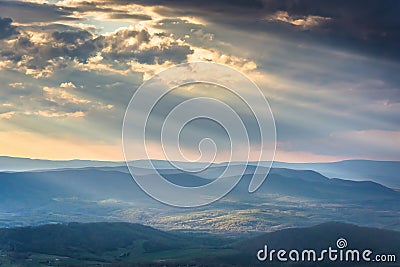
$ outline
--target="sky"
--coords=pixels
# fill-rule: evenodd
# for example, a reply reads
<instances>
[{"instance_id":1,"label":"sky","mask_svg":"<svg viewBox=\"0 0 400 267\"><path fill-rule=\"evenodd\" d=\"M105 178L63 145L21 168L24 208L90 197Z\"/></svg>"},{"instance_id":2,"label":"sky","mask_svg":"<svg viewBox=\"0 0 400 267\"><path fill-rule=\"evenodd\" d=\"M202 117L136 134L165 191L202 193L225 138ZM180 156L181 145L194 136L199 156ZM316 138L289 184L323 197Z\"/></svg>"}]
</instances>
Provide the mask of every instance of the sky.
<instances>
[{"instance_id":1,"label":"sky","mask_svg":"<svg viewBox=\"0 0 400 267\"><path fill-rule=\"evenodd\" d=\"M395 0L379 1L332 0L328 1L268 0L216 0L212 1L108 0L30 0L18 1L0 0L0 155L7 156L52 159L77 159L122 160L121 130L126 108L133 94L142 83L161 71L180 63L202 61L221 63L242 72L255 82L268 100L275 119L277 148L275 160L291 162L315 162L354 159L400 160L400 51L398 47L400 40L400 2ZM163 101L164 108L179 100L223 92L201 85L194 89L182 88ZM206 129L204 134L223 139L224 133L217 127L212 128L200 122L193 126L197 132ZM198 150L189 142L183 142L183 148L196 154ZM223 94L225 101L237 107L235 101ZM159 155L159 146L154 145L153 155Z\"/></svg>"}]
</instances>

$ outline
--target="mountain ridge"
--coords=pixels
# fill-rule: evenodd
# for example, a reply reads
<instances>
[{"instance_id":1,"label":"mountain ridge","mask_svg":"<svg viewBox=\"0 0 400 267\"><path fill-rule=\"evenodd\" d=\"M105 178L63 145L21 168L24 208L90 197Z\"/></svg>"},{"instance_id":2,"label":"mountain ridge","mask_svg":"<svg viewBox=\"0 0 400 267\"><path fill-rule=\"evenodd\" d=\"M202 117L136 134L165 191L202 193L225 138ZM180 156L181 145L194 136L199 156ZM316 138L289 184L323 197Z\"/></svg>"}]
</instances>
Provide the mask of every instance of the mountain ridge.
<instances>
[{"instance_id":1,"label":"mountain ridge","mask_svg":"<svg viewBox=\"0 0 400 267\"><path fill-rule=\"evenodd\" d=\"M395 189L400 189L400 161L390 161L364 160L356 159L354 160L346 160L334 162L319 162L301 163L273 162L272 167L279 168L286 168L298 170L313 170L329 178L337 178L358 181L368 180L376 182ZM0 156L0 171L22 171L43 170L69 168L104 167L121 167L126 168L126 163L122 161L107 161L85 160L73 159L75 160L60 160L56 161L39 159L35 159ZM162 169L175 169L170 163L162 160L152 160L156 167ZM130 163L140 168L143 165L141 159ZM224 167L229 163L223 162L214 164L211 167ZM186 168L196 168L196 163L183 163ZM270 162L260 162L261 166L269 167ZM240 165L244 162L234 162L233 165ZM251 161L248 165L254 165Z\"/></svg>"}]
</instances>

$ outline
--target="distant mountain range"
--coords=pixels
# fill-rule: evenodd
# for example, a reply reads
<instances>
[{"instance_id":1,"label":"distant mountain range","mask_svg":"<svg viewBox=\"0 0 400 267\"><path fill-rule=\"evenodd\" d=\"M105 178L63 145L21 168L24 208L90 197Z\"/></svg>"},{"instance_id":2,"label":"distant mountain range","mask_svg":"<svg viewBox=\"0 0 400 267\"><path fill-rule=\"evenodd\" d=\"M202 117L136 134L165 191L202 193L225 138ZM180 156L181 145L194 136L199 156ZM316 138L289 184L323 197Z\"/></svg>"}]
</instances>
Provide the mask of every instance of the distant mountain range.
<instances>
[{"instance_id":1,"label":"distant mountain range","mask_svg":"<svg viewBox=\"0 0 400 267\"><path fill-rule=\"evenodd\" d=\"M355 225L336 222L329 222L311 227L286 229L249 238L232 239L220 236L188 233L166 232L138 224L118 223L93 223L83 224L79 223L59 224L7 229L0 229L0 263L5 265L32 266L41 264L63 266L77 265L82 266L96 265L119 266L263 266L328 266L383 266L374 262L317 262L299 263L261 262L256 259L256 253L266 245L271 249L299 250L312 249L318 252L329 247L338 248L336 243L339 238L345 238L348 249L357 249L361 251L368 249L374 252L373 256L379 254L394 255L398 262L386 263L384 266L399 266L400 250L400 232L383 230L375 228L360 227Z\"/></svg>"},{"instance_id":2,"label":"distant mountain range","mask_svg":"<svg viewBox=\"0 0 400 267\"><path fill-rule=\"evenodd\" d=\"M126 164L123 162L100 161L84 160L47 160L39 159L21 158L4 156L0 156L0 171L19 171L42 170L52 169L69 168L73 168L96 167L109 167L122 166Z\"/></svg>"},{"instance_id":3,"label":"distant mountain range","mask_svg":"<svg viewBox=\"0 0 400 267\"><path fill-rule=\"evenodd\" d=\"M383 161L361 160L346 160L346 161L319 163L296 163L274 162L272 167L279 168L284 168L298 170L312 170L318 172L327 177L345 179L357 181L371 181L396 189L400 189L400 161ZM54 169L100 167L120 167L120 171L127 171L125 162L96 161L82 160L57 161L22 158L3 157L0 157L0 171L6 172L9 171L21 171L44 170ZM156 160L153 162L156 168L165 170L165 171L174 169L172 165L166 161ZM202 175L218 174L218 168L226 166L225 162L220 164L213 164L211 169L207 172ZM188 168L197 168L196 163L185 163L184 166ZM141 160L130 163L137 167L143 166ZM269 166L268 162L261 165ZM244 163L236 162L239 165ZM213 178L207 177L201 176L204 178ZM253 165L250 161L249 165Z\"/></svg>"},{"instance_id":4,"label":"distant mountain range","mask_svg":"<svg viewBox=\"0 0 400 267\"><path fill-rule=\"evenodd\" d=\"M373 181L392 188L400 189L400 161L384 161L362 160L345 160L345 161L322 163L290 163L274 162L273 166L276 167L304 170L313 170L331 178L338 178L358 181L367 180Z\"/></svg>"},{"instance_id":5,"label":"distant mountain range","mask_svg":"<svg viewBox=\"0 0 400 267\"><path fill-rule=\"evenodd\" d=\"M249 164L245 170L245 174L235 188L226 196L212 205L190 210L173 208L159 203L144 193L133 180L126 167L94 167L18 172L0 172L0 226L34 225L55 222L79 221L84 222L121 220L149 224L165 229L185 229L210 232L216 231L239 235L248 232L257 232L294 226L305 226L328 220L341 220L363 225L400 230L400 207L400 192L374 182L366 181L354 181L328 178L314 171L279 168L272 168L267 179L256 193L249 194L248 187L255 167ZM205 172L188 174L172 169L159 169L160 173L168 180L181 186L198 186L208 183L223 170L223 166L214 166ZM152 180L152 175L145 168L142 173ZM154 186L160 186L155 181Z\"/></svg>"},{"instance_id":6,"label":"distant mountain range","mask_svg":"<svg viewBox=\"0 0 400 267\"><path fill-rule=\"evenodd\" d=\"M89 200L98 201L106 199L114 199L128 201L136 201L147 202L152 200L135 183L129 173L122 171L118 167L110 168L95 168L52 170L25 172L0 173L0 199L3 204L8 203L9 207L13 207L12 203L19 203L27 206L36 204L45 203L54 198L69 198L76 197ZM337 179L330 179L318 173L313 171L282 169L278 168L271 169L269 176L257 192L250 195L247 189L252 176L250 166L237 186L228 196L237 199L242 199L250 201L258 201L257 197L261 197L268 194L324 200L345 201L353 203L360 201L382 201L387 200L400 201L400 193L377 183L366 181L362 182ZM199 177L193 174L160 170L164 177L175 184L192 187L209 183L210 179ZM153 179L150 174L147 179ZM154 183L155 187L160 185Z\"/></svg>"},{"instance_id":7,"label":"distant mountain range","mask_svg":"<svg viewBox=\"0 0 400 267\"><path fill-rule=\"evenodd\" d=\"M0 227L9 227L73 221L87 222L102 221L126 221L147 224L166 230L172 229L224 233L228 235L240 235L293 227L306 226L326 221L339 220L366 226L378 227L400 231L400 191L372 181L355 181L336 178L330 178L312 170L301 170L291 169L282 163L286 168L278 168L275 163L263 185L255 193L249 194L248 187L255 169L254 164L243 165L239 162L233 163L236 174L245 167L244 175L236 187L226 196L211 205L190 210L173 208L159 203L144 193L134 181L124 163L111 162L73 161L63 162L39 161L42 165L37 165L35 160L5 158L23 166L25 161L30 168L42 167L46 169L37 169L29 171L14 171L0 172ZM205 171L185 173L174 168L165 161L154 161L158 170L167 180L182 186L199 186L209 183L224 171L225 164L214 164ZM153 180L152 172L145 168L142 161L132 162L142 174ZM187 168L197 167L192 163L188 163ZM395 174L395 167L389 170ZM154 186L160 185L155 181Z\"/></svg>"}]
</instances>

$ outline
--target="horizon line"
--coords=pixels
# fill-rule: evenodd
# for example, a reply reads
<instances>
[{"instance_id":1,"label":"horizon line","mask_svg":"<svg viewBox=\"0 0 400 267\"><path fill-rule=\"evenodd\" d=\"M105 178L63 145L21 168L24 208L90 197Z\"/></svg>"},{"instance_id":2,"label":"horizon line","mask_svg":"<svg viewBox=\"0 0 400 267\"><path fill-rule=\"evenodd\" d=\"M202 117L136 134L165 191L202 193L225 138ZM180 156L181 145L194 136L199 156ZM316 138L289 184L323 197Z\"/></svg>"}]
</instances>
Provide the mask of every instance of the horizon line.
<instances>
[{"instance_id":1,"label":"horizon line","mask_svg":"<svg viewBox=\"0 0 400 267\"><path fill-rule=\"evenodd\" d=\"M302 164L308 164L329 163L333 163L349 161L366 161L389 162L400 162L400 160L370 159L366 158L346 158L346 159L327 161L283 161L279 160L267 161L247 161L249 163L261 162L267 163L272 162L272 164L275 162L279 163ZM83 161L101 162L120 163L126 163L126 160L113 160L91 159L81 159L77 158L65 159L57 159L39 158L21 157L4 155L0 155L0 158L20 159L27 160L51 161L56 162L60 162ZM191 164L199 163L200 164L216 164L239 163L244 163L245 161L237 161L239 160L231 161L209 162L183 161L172 160L171 161L164 159L150 159L152 161L175 162ZM149 159L135 159L128 162L132 162L145 161Z\"/></svg>"}]
</instances>

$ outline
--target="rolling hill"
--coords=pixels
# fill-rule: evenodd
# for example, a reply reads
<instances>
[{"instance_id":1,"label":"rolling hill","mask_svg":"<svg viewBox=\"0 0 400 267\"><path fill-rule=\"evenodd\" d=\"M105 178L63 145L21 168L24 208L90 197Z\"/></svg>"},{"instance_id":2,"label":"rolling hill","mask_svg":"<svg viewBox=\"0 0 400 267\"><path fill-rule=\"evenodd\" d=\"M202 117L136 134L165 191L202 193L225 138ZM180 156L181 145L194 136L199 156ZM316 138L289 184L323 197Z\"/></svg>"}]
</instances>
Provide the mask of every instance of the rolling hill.
<instances>
[{"instance_id":1,"label":"rolling hill","mask_svg":"<svg viewBox=\"0 0 400 267\"><path fill-rule=\"evenodd\" d=\"M295 264L295 266L383 266L383 264L390 266L399 266L398 260L400 256L400 232L364 227L360 227L355 225L337 222L329 222L306 228L296 228L286 229L266 234L240 241L234 246L237 250L242 251L242 255L237 258L231 255L230 260L245 263L240 260L247 257L246 262L256 265L260 263L254 258L254 252L264 248L264 244L268 246L270 250L274 249L277 251L281 249L289 251L293 249L300 251L312 249L318 253L329 247L339 250L337 243L339 239L345 239L346 244L343 250L347 249L351 250L356 249L362 252L367 249L373 251L372 259L376 254L395 255L396 262L391 262L381 263L357 261L353 262L328 261L327 259L321 262L309 262L296 264L296 262L287 264ZM275 257L275 262L276 266L287 266L280 263ZM271 261L263 264L275 266Z\"/></svg>"},{"instance_id":2,"label":"rolling hill","mask_svg":"<svg viewBox=\"0 0 400 267\"><path fill-rule=\"evenodd\" d=\"M11 263L21 266L44 266L49 265L68 266L72 265L86 266L93 265L122 266L263 266L324 266L381 266L372 262L357 261L353 262L288 262L287 264L279 262L259 262L256 257L257 252L266 245L271 249L299 250L312 249L318 252L329 247L336 248L336 243L339 238L345 238L347 242L346 249L371 250L374 256L378 254L393 255L400 258L400 232L391 231L374 228L360 227L355 225L336 222L330 222L306 228L292 228L264 234L249 238L231 239L218 236L199 234L166 232L138 224L118 223L77 223L44 225L33 227L23 227L8 229L0 229L0 264L6 265ZM385 263L385 266L399 266L397 262Z\"/></svg>"}]
</instances>

